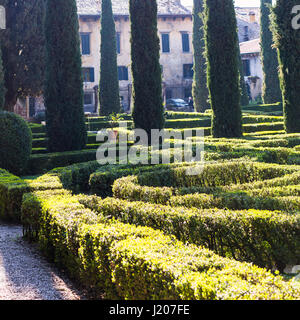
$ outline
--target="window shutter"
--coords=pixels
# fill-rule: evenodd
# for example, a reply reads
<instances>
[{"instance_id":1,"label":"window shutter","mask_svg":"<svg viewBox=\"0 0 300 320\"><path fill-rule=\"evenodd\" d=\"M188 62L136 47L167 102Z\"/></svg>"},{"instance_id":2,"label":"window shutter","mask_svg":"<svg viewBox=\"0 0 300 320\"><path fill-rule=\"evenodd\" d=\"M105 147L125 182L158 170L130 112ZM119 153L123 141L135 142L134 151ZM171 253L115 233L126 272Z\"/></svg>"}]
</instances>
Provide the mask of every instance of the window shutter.
<instances>
[{"instance_id":1,"label":"window shutter","mask_svg":"<svg viewBox=\"0 0 300 320\"><path fill-rule=\"evenodd\" d=\"M170 52L169 34L162 34L162 52Z\"/></svg>"},{"instance_id":2,"label":"window shutter","mask_svg":"<svg viewBox=\"0 0 300 320\"><path fill-rule=\"evenodd\" d=\"M244 74L244 76L249 76L251 75L250 66L250 61L249 59L245 59L244 61L243 59Z\"/></svg>"},{"instance_id":3,"label":"window shutter","mask_svg":"<svg viewBox=\"0 0 300 320\"><path fill-rule=\"evenodd\" d=\"M127 81L128 79L128 68L125 66L119 66L118 69L118 73L119 81L123 81L121 80Z\"/></svg>"},{"instance_id":4,"label":"window shutter","mask_svg":"<svg viewBox=\"0 0 300 320\"><path fill-rule=\"evenodd\" d=\"M94 68L89 68L90 78L90 82L94 82L95 81L94 74Z\"/></svg>"},{"instance_id":5,"label":"window shutter","mask_svg":"<svg viewBox=\"0 0 300 320\"><path fill-rule=\"evenodd\" d=\"M189 34L187 33L182 33L182 44L183 52L190 52L189 38Z\"/></svg>"},{"instance_id":6,"label":"window shutter","mask_svg":"<svg viewBox=\"0 0 300 320\"><path fill-rule=\"evenodd\" d=\"M90 54L90 35L88 34L81 34L82 53L84 55Z\"/></svg>"},{"instance_id":7,"label":"window shutter","mask_svg":"<svg viewBox=\"0 0 300 320\"><path fill-rule=\"evenodd\" d=\"M186 79L192 79L193 77L194 72L193 69L193 64L184 64L183 67L183 77Z\"/></svg>"},{"instance_id":8,"label":"window shutter","mask_svg":"<svg viewBox=\"0 0 300 320\"><path fill-rule=\"evenodd\" d=\"M94 82L95 80L94 72L94 68L82 68L83 81L86 82Z\"/></svg>"}]
</instances>

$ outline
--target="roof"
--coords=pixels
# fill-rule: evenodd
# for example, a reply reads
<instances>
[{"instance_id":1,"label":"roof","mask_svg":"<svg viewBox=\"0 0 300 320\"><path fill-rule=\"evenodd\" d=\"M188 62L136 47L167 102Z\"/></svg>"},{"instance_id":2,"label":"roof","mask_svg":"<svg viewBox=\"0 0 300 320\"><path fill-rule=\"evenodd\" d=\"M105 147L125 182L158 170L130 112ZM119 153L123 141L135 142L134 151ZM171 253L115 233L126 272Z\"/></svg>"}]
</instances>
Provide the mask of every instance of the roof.
<instances>
[{"instance_id":1,"label":"roof","mask_svg":"<svg viewBox=\"0 0 300 320\"><path fill-rule=\"evenodd\" d=\"M258 24L260 20L260 7L235 7L235 9L238 19L239 17L242 21L243 20L250 22L250 15L255 15L255 20Z\"/></svg>"},{"instance_id":2,"label":"roof","mask_svg":"<svg viewBox=\"0 0 300 320\"><path fill-rule=\"evenodd\" d=\"M158 16L174 16L178 15L189 16L191 15L191 11L187 8L181 4L180 0L157 0L158 6ZM77 0L78 15L83 16L100 16L101 12L101 0ZM129 16L129 0L112 0L113 13L117 16Z\"/></svg>"},{"instance_id":3,"label":"roof","mask_svg":"<svg viewBox=\"0 0 300 320\"><path fill-rule=\"evenodd\" d=\"M240 50L242 55L254 53L259 53L261 52L260 39L261 38L257 38L257 39L252 40L240 43Z\"/></svg>"}]
</instances>

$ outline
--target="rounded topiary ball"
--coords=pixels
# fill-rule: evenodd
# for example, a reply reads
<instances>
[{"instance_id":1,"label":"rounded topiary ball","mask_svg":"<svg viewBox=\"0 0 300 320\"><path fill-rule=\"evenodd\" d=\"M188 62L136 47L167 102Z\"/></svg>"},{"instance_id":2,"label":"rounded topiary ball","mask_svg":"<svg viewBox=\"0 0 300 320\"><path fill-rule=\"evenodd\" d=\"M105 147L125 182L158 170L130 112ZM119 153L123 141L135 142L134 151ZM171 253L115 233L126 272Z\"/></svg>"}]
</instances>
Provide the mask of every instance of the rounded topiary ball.
<instances>
[{"instance_id":1,"label":"rounded topiary ball","mask_svg":"<svg viewBox=\"0 0 300 320\"><path fill-rule=\"evenodd\" d=\"M32 136L31 131L29 127L25 121L19 116L13 113L8 112L4 111L0 111L0 168L5 169L12 173L17 174L21 174L27 166L28 161L31 153L32 147Z\"/></svg>"}]
</instances>

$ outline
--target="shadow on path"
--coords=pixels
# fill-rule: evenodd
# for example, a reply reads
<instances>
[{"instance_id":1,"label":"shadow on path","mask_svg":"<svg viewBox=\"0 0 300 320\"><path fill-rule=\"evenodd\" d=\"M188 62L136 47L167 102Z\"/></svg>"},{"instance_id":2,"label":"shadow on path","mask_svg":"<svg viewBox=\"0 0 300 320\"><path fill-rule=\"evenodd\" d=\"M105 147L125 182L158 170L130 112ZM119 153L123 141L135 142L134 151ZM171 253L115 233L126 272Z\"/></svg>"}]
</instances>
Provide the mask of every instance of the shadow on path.
<instances>
[{"instance_id":1,"label":"shadow on path","mask_svg":"<svg viewBox=\"0 0 300 320\"><path fill-rule=\"evenodd\" d=\"M22 238L22 227L12 225L0 224L0 300L79 300L84 299L66 278L58 275L58 271L43 258L35 248L25 242Z\"/></svg>"}]
</instances>

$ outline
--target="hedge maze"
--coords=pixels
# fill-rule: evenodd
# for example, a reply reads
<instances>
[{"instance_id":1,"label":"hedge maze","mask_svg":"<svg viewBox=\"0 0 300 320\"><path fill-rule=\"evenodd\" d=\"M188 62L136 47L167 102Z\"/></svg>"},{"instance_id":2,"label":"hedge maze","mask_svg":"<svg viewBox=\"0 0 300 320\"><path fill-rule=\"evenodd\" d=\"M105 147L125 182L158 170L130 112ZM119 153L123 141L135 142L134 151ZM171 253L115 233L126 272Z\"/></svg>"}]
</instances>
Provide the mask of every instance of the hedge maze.
<instances>
[{"instance_id":1,"label":"hedge maze","mask_svg":"<svg viewBox=\"0 0 300 320\"><path fill-rule=\"evenodd\" d=\"M255 110L244 113L244 136L239 139L213 139L210 135L210 113L200 114L168 113L166 124L176 130L206 128L205 143L205 169L197 175L186 175L187 170L198 163L174 163L167 165L99 165L95 160L96 147L95 134L90 134L88 148L82 151L59 153L47 153L43 126L32 125L34 153L24 177L17 177L4 170L0 170L0 219L22 223L25 237L38 243L43 253L60 267L65 269L71 277L100 297L111 299L251 299L279 300L300 299L300 284L294 278L283 273L287 265L300 265L300 134L285 134L283 130L283 118L275 113ZM97 130L106 126L105 118L90 119L87 124ZM175 152L176 141L171 140L171 149ZM191 141L196 148L198 142L195 136Z\"/></svg>"}]
</instances>

